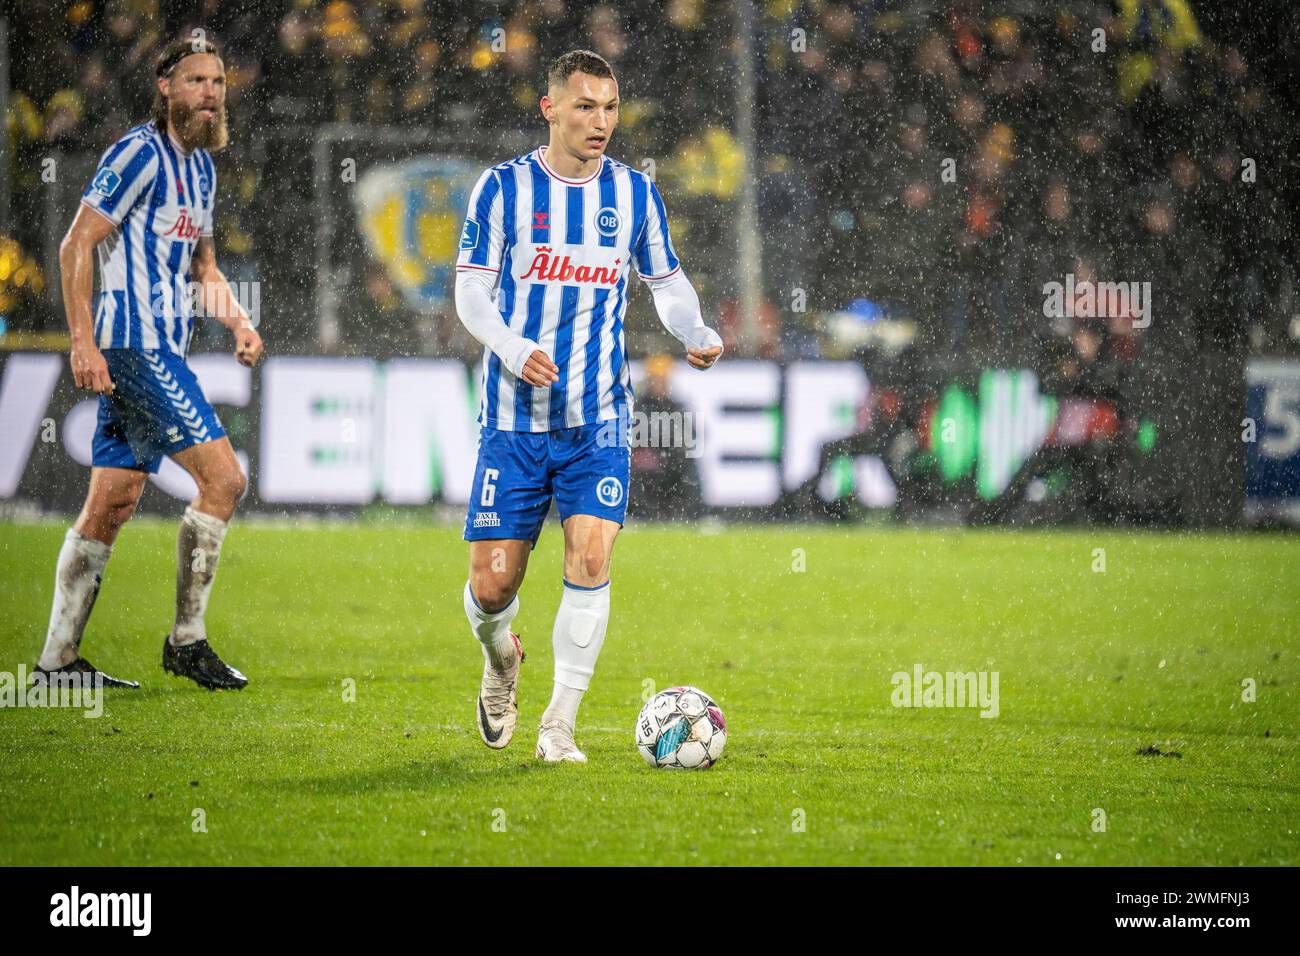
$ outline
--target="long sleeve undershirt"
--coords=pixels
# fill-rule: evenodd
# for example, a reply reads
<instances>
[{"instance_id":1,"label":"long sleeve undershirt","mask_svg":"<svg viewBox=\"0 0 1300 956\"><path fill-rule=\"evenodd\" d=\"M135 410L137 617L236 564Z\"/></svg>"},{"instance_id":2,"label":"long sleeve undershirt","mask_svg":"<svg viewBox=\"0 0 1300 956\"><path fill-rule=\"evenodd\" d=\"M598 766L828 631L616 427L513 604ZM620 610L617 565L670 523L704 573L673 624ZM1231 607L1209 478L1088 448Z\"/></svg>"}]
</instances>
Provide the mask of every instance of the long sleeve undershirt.
<instances>
[{"instance_id":1,"label":"long sleeve undershirt","mask_svg":"<svg viewBox=\"0 0 1300 956\"><path fill-rule=\"evenodd\" d=\"M496 277L493 273L477 270L460 270L457 275L455 295L457 314L471 335L497 356L517 378L534 351L540 349L539 344L516 333L508 327L494 301ZM708 348L722 345L721 337L704 323L697 293L681 270L665 278L645 281L651 291L656 312L663 326L687 348Z\"/></svg>"}]
</instances>

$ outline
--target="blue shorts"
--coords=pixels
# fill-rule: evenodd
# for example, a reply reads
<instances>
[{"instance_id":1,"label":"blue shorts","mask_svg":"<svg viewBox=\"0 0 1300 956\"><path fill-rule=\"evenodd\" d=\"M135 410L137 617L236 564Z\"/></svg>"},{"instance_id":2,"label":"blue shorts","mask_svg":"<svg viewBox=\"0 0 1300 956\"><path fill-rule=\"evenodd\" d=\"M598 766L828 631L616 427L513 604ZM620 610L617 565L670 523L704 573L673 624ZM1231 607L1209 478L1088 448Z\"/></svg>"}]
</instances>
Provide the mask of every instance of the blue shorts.
<instances>
[{"instance_id":1,"label":"blue shorts","mask_svg":"<svg viewBox=\"0 0 1300 956\"><path fill-rule=\"evenodd\" d=\"M108 349L103 351L115 389L110 395L100 395L97 427L93 442L92 464L97 467L123 468L156 473L163 458L195 445L217 440L226 435L225 430L183 357L170 352L121 349Z\"/></svg>"},{"instance_id":2,"label":"blue shorts","mask_svg":"<svg viewBox=\"0 0 1300 956\"><path fill-rule=\"evenodd\" d=\"M561 521L575 514L591 515L623 524L626 511L630 456L626 429L617 429L615 420L546 432L518 432L485 427L480 430L477 462L464 533L466 541L497 539L530 540L535 546L553 496L557 503Z\"/></svg>"}]
</instances>

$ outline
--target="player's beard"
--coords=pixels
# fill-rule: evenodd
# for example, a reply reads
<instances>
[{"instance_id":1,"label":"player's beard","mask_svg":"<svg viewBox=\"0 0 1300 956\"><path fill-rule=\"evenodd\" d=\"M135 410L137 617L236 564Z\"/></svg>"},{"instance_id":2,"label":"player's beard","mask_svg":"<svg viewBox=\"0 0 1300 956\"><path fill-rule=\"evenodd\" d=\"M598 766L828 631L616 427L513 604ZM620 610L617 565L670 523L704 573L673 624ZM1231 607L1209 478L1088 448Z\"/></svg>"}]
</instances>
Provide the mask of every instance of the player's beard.
<instances>
[{"instance_id":1,"label":"player's beard","mask_svg":"<svg viewBox=\"0 0 1300 956\"><path fill-rule=\"evenodd\" d=\"M197 108L178 102L169 103L168 121L173 133L188 153L200 148L213 153L224 148L228 142L227 114L224 104L219 105L215 116L210 118L200 115Z\"/></svg>"}]
</instances>

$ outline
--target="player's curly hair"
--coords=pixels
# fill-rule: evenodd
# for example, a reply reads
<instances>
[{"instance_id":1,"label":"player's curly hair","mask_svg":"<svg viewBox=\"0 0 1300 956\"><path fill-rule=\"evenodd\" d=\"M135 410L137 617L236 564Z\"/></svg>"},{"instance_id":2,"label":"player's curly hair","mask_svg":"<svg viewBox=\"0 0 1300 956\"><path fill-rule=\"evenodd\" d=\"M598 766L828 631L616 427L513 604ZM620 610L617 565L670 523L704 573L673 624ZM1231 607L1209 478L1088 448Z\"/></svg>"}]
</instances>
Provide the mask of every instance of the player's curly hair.
<instances>
[{"instance_id":1,"label":"player's curly hair","mask_svg":"<svg viewBox=\"0 0 1300 956\"><path fill-rule=\"evenodd\" d=\"M604 58L589 50L574 50L563 54L554 60L547 72L548 86L564 86L571 75L579 72L595 77L615 79L611 65Z\"/></svg>"},{"instance_id":2,"label":"player's curly hair","mask_svg":"<svg viewBox=\"0 0 1300 956\"><path fill-rule=\"evenodd\" d=\"M158 54L154 62L154 71L156 79L168 76L185 57L195 54L207 53L217 56L219 60L223 59L216 44L204 38L188 36L178 38L166 45ZM160 131L167 129L168 119L168 102L155 83L152 116L156 126Z\"/></svg>"}]
</instances>

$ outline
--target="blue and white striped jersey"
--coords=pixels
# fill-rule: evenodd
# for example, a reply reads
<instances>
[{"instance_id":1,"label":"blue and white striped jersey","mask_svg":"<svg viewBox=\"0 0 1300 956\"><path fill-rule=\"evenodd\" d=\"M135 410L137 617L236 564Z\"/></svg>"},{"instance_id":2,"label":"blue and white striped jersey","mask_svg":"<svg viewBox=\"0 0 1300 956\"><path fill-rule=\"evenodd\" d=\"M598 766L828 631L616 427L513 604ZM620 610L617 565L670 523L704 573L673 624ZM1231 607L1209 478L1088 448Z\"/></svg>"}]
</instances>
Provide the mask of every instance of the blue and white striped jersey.
<instances>
[{"instance_id":1,"label":"blue and white striped jersey","mask_svg":"<svg viewBox=\"0 0 1300 956\"><path fill-rule=\"evenodd\" d=\"M215 169L210 153L201 149L187 155L151 122L132 129L105 152L81 201L118 227L97 248L102 290L94 314L95 341L100 349L164 350L185 356L193 330L193 305L187 288L191 255L200 237L212 236L216 184Z\"/></svg>"},{"instance_id":2,"label":"blue and white striped jersey","mask_svg":"<svg viewBox=\"0 0 1300 956\"><path fill-rule=\"evenodd\" d=\"M498 275L495 302L509 329L539 344L559 368L559 381L550 388L536 388L516 378L491 350L484 350L479 424L502 430L540 432L585 425L630 414L633 394L622 327L632 266L643 280L667 279L681 268L671 243L663 200L649 176L604 156L596 173L580 181L560 177L547 166L544 147L485 171L473 191L460 244L458 270L484 270Z\"/></svg>"}]
</instances>

